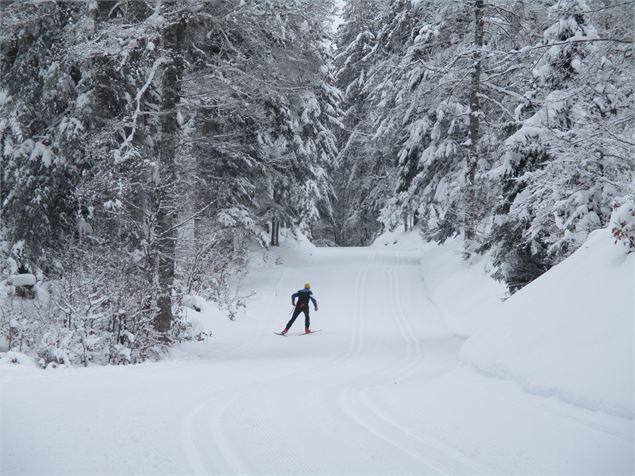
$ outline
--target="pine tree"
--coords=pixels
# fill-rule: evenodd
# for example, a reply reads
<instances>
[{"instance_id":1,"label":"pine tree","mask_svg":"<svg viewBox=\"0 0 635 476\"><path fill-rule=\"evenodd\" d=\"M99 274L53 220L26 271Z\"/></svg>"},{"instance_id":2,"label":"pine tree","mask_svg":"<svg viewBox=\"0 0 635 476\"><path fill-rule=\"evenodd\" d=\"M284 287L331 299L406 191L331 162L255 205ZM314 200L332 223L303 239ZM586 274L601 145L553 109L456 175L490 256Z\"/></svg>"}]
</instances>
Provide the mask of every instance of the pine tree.
<instances>
[{"instance_id":1,"label":"pine tree","mask_svg":"<svg viewBox=\"0 0 635 476\"><path fill-rule=\"evenodd\" d=\"M374 179L378 166L369 155L368 143L370 138L370 104L368 100L368 82L378 54L377 31L379 26L378 17L384 7L384 2L364 0L350 0L345 6L342 14L344 20L338 29L336 36L337 52L335 58L335 73L338 87L342 92L342 126L338 139L341 151L339 159L340 167L334 180L338 200L337 204L338 214L335 224L335 241L344 244L367 244L378 227L377 218L377 207L373 205L371 195L380 193L381 183Z\"/></svg>"},{"instance_id":2,"label":"pine tree","mask_svg":"<svg viewBox=\"0 0 635 476\"><path fill-rule=\"evenodd\" d=\"M90 21L82 20L88 12L84 5L68 3L16 3L3 9L2 59L0 101L0 141L2 152L2 171L0 191L2 221L9 233L8 238L14 242L24 240L26 244L25 253L30 260L41 259L47 247L52 247L64 234L73 231L77 203L70 192L87 166L84 147L88 132L86 123L92 111L87 104L83 83L83 67L66 54L65 47L90 33Z\"/></svg>"},{"instance_id":3,"label":"pine tree","mask_svg":"<svg viewBox=\"0 0 635 476\"><path fill-rule=\"evenodd\" d=\"M627 49L620 42L612 43L611 30L599 31L592 21L592 11L582 1L557 1L550 10L552 23L544 32L542 41L533 47L540 57L533 71L534 81L517 110L523 117L520 128L505 141L504 160L493 174L504 178L503 194L492 235L496 260L501 266L501 274L513 291L523 286L570 254L581 245L592 230L605 226L610 218L612 200L627 190L634 170L623 140L612 140L624 133L623 126L632 122L620 109L624 95L632 94L632 88L618 64L622 62ZM604 15L611 15L619 26L619 13L624 14L623 6L610 5L599 9ZM596 130L609 130L613 137L606 141ZM611 124L621 124L616 130Z\"/></svg>"}]
</instances>

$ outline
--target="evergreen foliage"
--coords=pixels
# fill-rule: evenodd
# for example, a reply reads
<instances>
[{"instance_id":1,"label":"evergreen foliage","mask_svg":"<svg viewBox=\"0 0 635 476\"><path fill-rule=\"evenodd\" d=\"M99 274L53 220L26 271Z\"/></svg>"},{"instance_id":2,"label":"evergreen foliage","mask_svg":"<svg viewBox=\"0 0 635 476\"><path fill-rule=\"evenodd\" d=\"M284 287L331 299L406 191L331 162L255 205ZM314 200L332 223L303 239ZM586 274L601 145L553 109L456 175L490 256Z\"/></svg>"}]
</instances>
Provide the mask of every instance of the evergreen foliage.
<instances>
[{"instance_id":1,"label":"evergreen foliage","mask_svg":"<svg viewBox=\"0 0 635 476\"><path fill-rule=\"evenodd\" d=\"M316 220L331 213L331 178L337 156L338 92L333 86L328 44L329 2L259 0L252 2L72 2L16 2L2 6L2 80L0 92L2 163L2 233L6 259L5 272L36 272L40 294L34 305L47 311L37 319L26 316L22 342L50 363L62 355L68 363L133 362L157 356L162 345L187 337L179 316L183 296L193 292L216 300L233 315L239 302L234 289L244 269L248 240L265 241L266 221L308 231ZM3 311L1 326L7 332L16 324L17 300Z\"/></svg>"},{"instance_id":2,"label":"evergreen foliage","mask_svg":"<svg viewBox=\"0 0 635 476\"><path fill-rule=\"evenodd\" d=\"M355 19L354 1L344 12L345 20L336 37L344 58L342 71L351 79L361 39L373 39L363 63L363 84L355 93L355 122L350 122L340 150L350 155L345 170L350 180L339 186L350 197L360 196L364 199L344 201L351 206L338 212L358 228L360 216L379 221L385 229L417 227L426 239L442 241L451 236L463 235L467 254L492 250L499 276L514 292L578 249L592 230L608 225L613 200L631 190L634 168L631 131L634 118L629 98L633 98L631 2L602 1L588 2L574 0L455 2L429 0L377 3L381 12L368 26L372 34L354 38L349 31ZM478 35L478 21L483 22L483 35Z\"/></svg>"}]
</instances>

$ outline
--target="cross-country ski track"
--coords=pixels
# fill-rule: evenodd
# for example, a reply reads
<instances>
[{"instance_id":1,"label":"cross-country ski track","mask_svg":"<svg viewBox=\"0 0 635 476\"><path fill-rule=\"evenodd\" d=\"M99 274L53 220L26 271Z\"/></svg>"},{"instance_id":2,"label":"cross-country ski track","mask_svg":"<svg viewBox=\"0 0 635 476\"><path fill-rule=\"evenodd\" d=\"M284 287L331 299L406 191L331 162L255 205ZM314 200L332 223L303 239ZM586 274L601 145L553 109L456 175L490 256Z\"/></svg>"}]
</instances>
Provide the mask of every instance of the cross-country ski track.
<instances>
[{"instance_id":1,"label":"cross-country ski track","mask_svg":"<svg viewBox=\"0 0 635 476\"><path fill-rule=\"evenodd\" d=\"M484 376L459 361L459 349L464 341L450 332L441 312L422 284L418 251L375 248L317 248L308 260L254 269L243 285L258 292L249 302L245 317L223 324L207 342L185 344L172 360L133 366L61 370L3 376L2 423L2 474L98 474L457 474L621 471L632 442L628 421L523 392L517 384ZM311 308L312 327L323 331L314 336L276 336L271 332L281 330L290 314L290 294L307 282L311 282L320 307L317 313ZM304 329L301 315L290 332L297 334Z\"/></svg>"}]
</instances>

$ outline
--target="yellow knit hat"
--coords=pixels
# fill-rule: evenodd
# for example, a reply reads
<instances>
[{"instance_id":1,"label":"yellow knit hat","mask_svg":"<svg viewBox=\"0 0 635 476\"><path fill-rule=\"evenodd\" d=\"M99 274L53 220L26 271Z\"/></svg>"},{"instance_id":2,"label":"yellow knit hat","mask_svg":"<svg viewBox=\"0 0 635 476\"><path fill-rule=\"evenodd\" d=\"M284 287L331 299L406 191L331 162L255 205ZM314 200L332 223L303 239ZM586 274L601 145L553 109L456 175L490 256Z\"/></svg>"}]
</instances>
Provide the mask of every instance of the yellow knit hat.
<instances>
[{"instance_id":1,"label":"yellow knit hat","mask_svg":"<svg viewBox=\"0 0 635 476\"><path fill-rule=\"evenodd\" d=\"M306 289L310 289L311 287L310 283L305 283L304 288Z\"/></svg>"}]
</instances>

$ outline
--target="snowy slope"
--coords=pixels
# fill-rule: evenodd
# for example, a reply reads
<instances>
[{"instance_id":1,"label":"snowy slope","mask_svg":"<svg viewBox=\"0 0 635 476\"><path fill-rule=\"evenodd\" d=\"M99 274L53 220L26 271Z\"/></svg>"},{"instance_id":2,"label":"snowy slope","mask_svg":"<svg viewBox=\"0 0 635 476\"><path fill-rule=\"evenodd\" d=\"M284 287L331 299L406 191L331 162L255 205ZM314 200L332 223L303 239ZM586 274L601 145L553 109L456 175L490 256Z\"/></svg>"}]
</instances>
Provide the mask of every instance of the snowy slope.
<instances>
[{"instance_id":1,"label":"snowy slope","mask_svg":"<svg viewBox=\"0 0 635 476\"><path fill-rule=\"evenodd\" d=\"M201 328L211 328L215 335L207 342L190 343L175 350L173 361L124 367L41 370L8 364L0 365L2 458L0 472L4 474L348 474L601 473L632 473L633 421L526 393L515 383L486 377L459 362L459 351L464 341L451 330L437 304L421 284L421 245L412 237L399 244L361 248L314 248L306 242L286 245L255 265L240 294L256 291L243 317L229 322L212 306L204 305L201 313L190 312ZM281 337L273 334L288 320L291 293L310 280L321 308L312 314L313 327L324 329L317 335ZM302 331L301 321L292 328L293 335Z\"/></svg>"},{"instance_id":2,"label":"snowy slope","mask_svg":"<svg viewBox=\"0 0 635 476\"><path fill-rule=\"evenodd\" d=\"M497 309L496 317L465 343L462 352L462 358L477 368L490 374L514 380L528 391L546 396L556 396L565 401L591 409L633 419L633 321L635 316L633 306L635 291L633 280L635 265L635 253L627 255L625 247L616 245L608 229L595 231L583 247L566 260L518 292Z\"/></svg>"}]
</instances>

